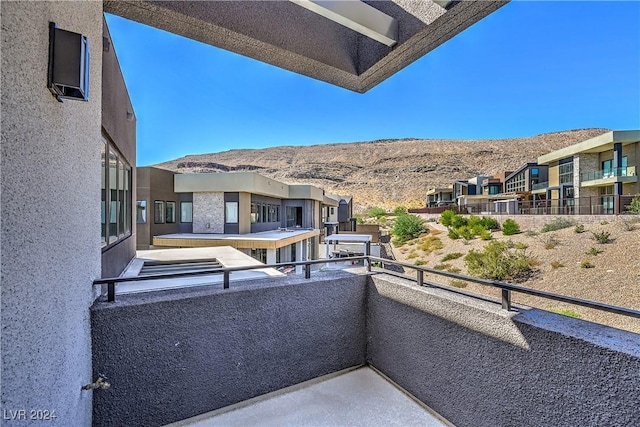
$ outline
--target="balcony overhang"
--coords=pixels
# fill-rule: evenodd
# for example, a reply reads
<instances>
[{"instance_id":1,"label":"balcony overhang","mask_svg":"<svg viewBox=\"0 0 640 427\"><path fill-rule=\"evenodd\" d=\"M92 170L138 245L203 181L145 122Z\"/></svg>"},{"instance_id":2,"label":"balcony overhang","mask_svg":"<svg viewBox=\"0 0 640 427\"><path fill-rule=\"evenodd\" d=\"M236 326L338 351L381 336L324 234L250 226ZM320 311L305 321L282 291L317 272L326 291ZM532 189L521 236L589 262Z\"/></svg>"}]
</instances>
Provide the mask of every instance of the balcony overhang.
<instances>
[{"instance_id":1,"label":"balcony overhang","mask_svg":"<svg viewBox=\"0 0 640 427\"><path fill-rule=\"evenodd\" d=\"M541 165L548 164L572 156L578 155L582 153L599 153L613 149L615 142L624 145L636 143L640 141L640 130L631 130L629 131L611 131L585 141L552 152L539 157L537 163Z\"/></svg>"},{"instance_id":2,"label":"balcony overhang","mask_svg":"<svg viewBox=\"0 0 640 427\"><path fill-rule=\"evenodd\" d=\"M638 176L612 176L612 177L590 180L586 181L582 181L580 185L582 187L595 187L606 186L611 185L617 183L633 183L638 182Z\"/></svg>"},{"instance_id":3,"label":"balcony overhang","mask_svg":"<svg viewBox=\"0 0 640 427\"><path fill-rule=\"evenodd\" d=\"M229 246L238 249L277 249L309 239L320 235L319 229L301 229L299 230L291 230L281 231L277 230L265 232L242 234L203 234L189 233L162 235L153 237L153 245L159 247L172 247L195 248Z\"/></svg>"},{"instance_id":4,"label":"balcony overhang","mask_svg":"<svg viewBox=\"0 0 640 427\"><path fill-rule=\"evenodd\" d=\"M509 1L466 1L462 2L432 1L409 2L396 0L357 2L349 7L356 10L367 9L370 15L381 18L382 25L358 22L363 13L349 14L343 11L336 13L333 20L290 1L118 1L108 0L103 2L105 12L110 13L224 49L298 73L361 93L365 92L504 5ZM315 1L311 3L328 5L348 2L326 2ZM394 40L393 47L387 46ZM390 29L397 26L397 31Z\"/></svg>"}]
</instances>

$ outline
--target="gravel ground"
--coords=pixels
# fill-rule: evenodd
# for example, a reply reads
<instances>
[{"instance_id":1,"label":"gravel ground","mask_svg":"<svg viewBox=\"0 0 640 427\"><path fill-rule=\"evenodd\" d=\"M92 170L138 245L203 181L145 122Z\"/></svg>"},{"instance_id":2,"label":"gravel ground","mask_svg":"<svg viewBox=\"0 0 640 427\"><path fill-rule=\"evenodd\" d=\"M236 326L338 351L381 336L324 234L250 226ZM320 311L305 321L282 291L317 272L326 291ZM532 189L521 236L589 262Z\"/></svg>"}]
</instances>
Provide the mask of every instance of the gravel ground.
<instances>
[{"instance_id":1,"label":"gravel ground","mask_svg":"<svg viewBox=\"0 0 640 427\"><path fill-rule=\"evenodd\" d=\"M493 232L494 239L503 241L507 240L528 245L527 252L537 260L534 276L519 284L523 286L594 301L640 310L640 223L636 223L631 231L620 221L606 224L586 225L584 233L575 233L574 227L535 235L530 232L511 236L503 236L502 232ZM552 311L567 310L577 314L581 319L640 333L640 320L624 316L521 294L512 293L512 302ZM444 247L428 254L418 248L415 240L393 250L397 260L412 263L421 260L427 268L442 264L442 259L445 255L456 252L465 255L471 250L481 250L488 242L477 239L467 242L461 239L453 240L448 238L445 230L438 234ZM499 299L500 290L472 283L467 283L463 291L487 295ZM460 269L460 274L468 274L462 257L446 261L447 269ZM614 241L606 244L596 243L591 232L608 231ZM440 276L431 275L424 279L451 286L451 279ZM595 266L589 269L581 267L582 261L588 261ZM603 251L596 255L586 253L592 248ZM438 224L429 224L436 230L444 228ZM553 262L560 263L562 267L552 268ZM553 248L548 244L558 242ZM457 282L458 287L465 285Z\"/></svg>"}]
</instances>

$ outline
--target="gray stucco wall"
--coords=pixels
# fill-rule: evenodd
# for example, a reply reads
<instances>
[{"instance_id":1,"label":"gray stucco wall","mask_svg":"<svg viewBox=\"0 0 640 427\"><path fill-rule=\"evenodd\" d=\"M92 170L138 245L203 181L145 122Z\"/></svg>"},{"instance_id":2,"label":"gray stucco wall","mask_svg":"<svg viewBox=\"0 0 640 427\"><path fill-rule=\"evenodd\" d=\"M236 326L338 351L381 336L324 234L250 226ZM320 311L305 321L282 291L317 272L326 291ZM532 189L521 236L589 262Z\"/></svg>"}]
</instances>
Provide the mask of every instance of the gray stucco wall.
<instances>
[{"instance_id":1,"label":"gray stucco wall","mask_svg":"<svg viewBox=\"0 0 640 427\"><path fill-rule=\"evenodd\" d=\"M81 391L81 386L91 381L91 349L89 310L93 297L91 282L100 276L100 178L102 2L2 2L1 7L2 22L1 213L1 285L2 411L33 410L56 411L57 418L52 422L33 420L3 420L3 426L53 425L84 426L91 424L91 392ZM73 101L57 102L46 87L47 78L49 21L55 21L60 28L87 35L91 49L90 78L90 98L88 102Z\"/></svg>"},{"instance_id":2,"label":"gray stucco wall","mask_svg":"<svg viewBox=\"0 0 640 427\"><path fill-rule=\"evenodd\" d=\"M399 279L378 276L373 278L367 294L368 362L457 426L637 426L640 418L640 336L610 328L538 310L508 314L500 310L498 305L410 285Z\"/></svg>"},{"instance_id":3,"label":"gray stucco wall","mask_svg":"<svg viewBox=\"0 0 640 427\"><path fill-rule=\"evenodd\" d=\"M291 278L275 281L234 282L230 290L208 287L118 297L117 303L96 303L92 309L94 371L106 374L112 386L111 390L95 392L94 400L94 426L160 425L190 417L326 374L365 363L365 297L366 277L342 274L337 281L334 273L326 277L314 273L316 280L309 282Z\"/></svg>"}]
</instances>

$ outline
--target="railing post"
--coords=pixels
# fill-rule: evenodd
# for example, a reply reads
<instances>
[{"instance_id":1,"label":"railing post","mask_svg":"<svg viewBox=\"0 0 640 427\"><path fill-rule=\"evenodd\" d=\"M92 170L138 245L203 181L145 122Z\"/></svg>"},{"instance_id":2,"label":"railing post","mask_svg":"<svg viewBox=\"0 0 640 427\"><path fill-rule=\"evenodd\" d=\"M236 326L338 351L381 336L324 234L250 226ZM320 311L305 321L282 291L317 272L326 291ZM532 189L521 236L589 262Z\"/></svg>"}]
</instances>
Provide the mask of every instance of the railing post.
<instances>
[{"instance_id":1,"label":"railing post","mask_svg":"<svg viewBox=\"0 0 640 427\"><path fill-rule=\"evenodd\" d=\"M226 269L223 273L223 289L229 289L230 276L230 272L227 270Z\"/></svg>"},{"instance_id":2,"label":"railing post","mask_svg":"<svg viewBox=\"0 0 640 427\"><path fill-rule=\"evenodd\" d=\"M366 259L364 261L366 265L366 268L367 272L371 272L372 270L372 264L370 258L371 257L366 257Z\"/></svg>"},{"instance_id":3,"label":"railing post","mask_svg":"<svg viewBox=\"0 0 640 427\"><path fill-rule=\"evenodd\" d=\"M107 285L107 301L110 302L115 302L115 282L108 282Z\"/></svg>"},{"instance_id":4,"label":"railing post","mask_svg":"<svg viewBox=\"0 0 640 427\"><path fill-rule=\"evenodd\" d=\"M304 265L305 271L305 279L310 279L311 275L311 264L308 264L308 263Z\"/></svg>"},{"instance_id":5,"label":"railing post","mask_svg":"<svg viewBox=\"0 0 640 427\"><path fill-rule=\"evenodd\" d=\"M424 271L422 270L417 270L417 285L420 286L424 286Z\"/></svg>"},{"instance_id":6,"label":"railing post","mask_svg":"<svg viewBox=\"0 0 640 427\"><path fill-rule=\"evenodd\" d=\"M510 291L506 289L502 289L501 293L502 295L502 309L509 311L511 310L511 295Z\"/></svg>"}]
</instances>

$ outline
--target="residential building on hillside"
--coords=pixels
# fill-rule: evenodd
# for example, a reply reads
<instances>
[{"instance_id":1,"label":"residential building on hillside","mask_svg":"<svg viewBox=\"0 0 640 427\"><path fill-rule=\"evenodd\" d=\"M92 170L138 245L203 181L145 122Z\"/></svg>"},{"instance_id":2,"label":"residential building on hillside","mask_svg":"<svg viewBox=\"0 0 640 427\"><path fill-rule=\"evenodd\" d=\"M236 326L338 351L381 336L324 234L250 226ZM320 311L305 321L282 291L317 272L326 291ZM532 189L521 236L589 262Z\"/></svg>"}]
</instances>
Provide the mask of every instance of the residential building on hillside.
<instances>
[{"instance_id":1,"label":"residential building on hillside","mask_svg":"<svg viewBox=\"0 0 640 427\"><path fill-rule=\"evenodd\" d=\"M320 229L324 226L322 212L329 212L333 209L336 219L340 219L340 201L325 195L322 189L309 185L289 185L252 172L224 173L202 173L182 174L153 167L146 167L138 169L137 230L138 239L137 248L144 249L151 247L202 247L231 246L268 264L317 258Z\"/></svg>"},{"instance_id":2,"label":"residential building on hillside","mask_svg":"<svg viewBox=\"0 0 640 427\"><path fill-rule=\"evenodd\" d=\"M625 207L634 195L640 193L637 173L640 160L640 130L611 131L596 137L538 157L538 164L548 166L548 181L546 185L540 184L533 190L534 194L543 194L549 202L549 208L556 213L605 214L618 214L624 212Z\"/></svg>"},{"instance_id":3,"label":"residential building on hillside","mask_svg":"<svg viewBox=\"0 0 640 427\"><path fill-rule=\"evenodd\" d=\"M434 207L446 206L451 205L455 203L454 194L454 185L448 187L438 188L432 188L428 190L426 194L427 198L426 206L429 208Z\"/></svg>"},{"instance_id":4,"label":"residential building on hillside","mask_svg":"<svg viewBox=\"0 0 640 427\"><path fill-rule=\"evenodd\" d=\"M534 162L526 163L516 170L506 176L504 180L504 193L530 193L537 185L548 181L548 165L540 165Z\"/></svg>"},{"instance_id":5,"label":"residential building on hillside","mask_svg":"<svg viewBox=\"0 0 640 427\"><path fill-rule=\"evenodd\" d=\"M343 196L335 194L325 194L325 202L321 212L325 227L328 232L339 231L354 231L353 208L353 196Z\"/></svg>"}]
</instances>

